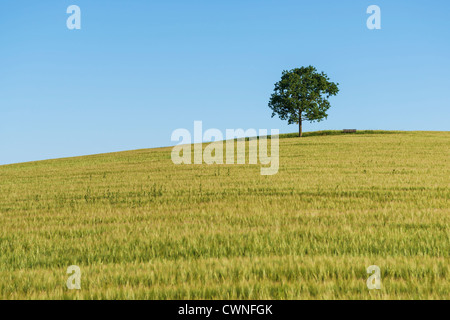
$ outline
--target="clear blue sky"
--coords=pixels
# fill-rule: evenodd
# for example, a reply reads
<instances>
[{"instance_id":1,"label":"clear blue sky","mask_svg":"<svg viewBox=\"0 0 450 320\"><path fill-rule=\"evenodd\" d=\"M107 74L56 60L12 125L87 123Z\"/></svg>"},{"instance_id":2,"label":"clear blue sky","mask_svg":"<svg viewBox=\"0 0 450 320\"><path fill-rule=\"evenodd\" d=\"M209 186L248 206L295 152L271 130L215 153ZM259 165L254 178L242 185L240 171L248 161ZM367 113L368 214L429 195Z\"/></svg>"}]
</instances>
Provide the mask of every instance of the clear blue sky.
<instances>
[{"instance_id":1,"label":"clear blue sky","mask_svg":"<svg viewBox=\"0 0 450 320\"><path fill-rule=\"evenodd\" d=\"M296 132L297 128L272 117L267 105L274 83L279 80L282 70L311 64L326 72L332 80L340 83L341 94L332 98L328 121L305 125L305 131L346 128L412 130L450 130L450 1L363 0L275 1L229 0L225 1L63 0L44 1L1 0L0 8L0 164L171 145L170 137L173 130L179 128L192 129L194 120L202 120L205 128L256 128L278 128L282 132ZM368 30L366 9L371 3L381 7L382 30ZM66 8L73 3L81 8L81 30L68 30Z\"/></svg>"}]
</instances>

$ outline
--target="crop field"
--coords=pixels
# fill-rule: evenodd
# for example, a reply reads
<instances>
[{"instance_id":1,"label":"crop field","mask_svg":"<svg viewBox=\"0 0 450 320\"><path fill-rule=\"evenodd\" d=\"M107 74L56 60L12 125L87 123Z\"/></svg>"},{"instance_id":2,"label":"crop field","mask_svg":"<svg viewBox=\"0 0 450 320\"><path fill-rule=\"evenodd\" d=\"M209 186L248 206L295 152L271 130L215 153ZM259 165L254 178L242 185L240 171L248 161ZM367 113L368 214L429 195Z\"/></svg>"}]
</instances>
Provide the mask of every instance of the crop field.
<instances>
[{"instance_id":1,"label":"crop field","mask_svg":"<svg viewBox=\"0 0 450 320\"><path fill-rule=\"evenodd\" d=\"M149 149L0 166L0 299L450 299L450 132L380 132L338 134L334 132L309 133L302 138L286 135L280 138L280 167L277 175L260 176L260 165L174 165L171 160L171 148ZM77 265L81 270L81 290L67 290L67 267ZM381 290L369 290L366 285L370 265L381 267Z\"/></svg>"}]
</instances>

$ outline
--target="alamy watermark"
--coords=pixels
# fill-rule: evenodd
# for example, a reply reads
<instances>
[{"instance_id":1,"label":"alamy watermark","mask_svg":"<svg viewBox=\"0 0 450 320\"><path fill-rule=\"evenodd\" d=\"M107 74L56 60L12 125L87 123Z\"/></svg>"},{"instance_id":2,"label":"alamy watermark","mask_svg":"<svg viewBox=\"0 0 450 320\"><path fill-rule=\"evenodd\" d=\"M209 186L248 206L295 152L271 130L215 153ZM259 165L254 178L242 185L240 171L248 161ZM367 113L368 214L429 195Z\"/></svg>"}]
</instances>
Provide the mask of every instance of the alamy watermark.
<instances>
[{"instance_id":1,"label":"alamy watermark","mask_svg":"<svg viewBox=\"0 0 450 320\"><path fill-rule=\"evenodd\" d=\"M81 288L81 270L79 266L74 265L67 267L67 274L71 274L67 280L66 285L69 290L80 290Z\"/></svg>"},{"instance_id":2,"label":"alamy watermark","mask_svg":"<svg viewBox=\"0 0 450 320\"><path fill-rule=\"evenodd\" d=\"M366 285L369 290L377 289L381 289L381 272L380 267L376 266L377 265L372 265L367 268L367 273L372 275L367 279Z\"/></svg>"},{"instance_id":3,"label":"alamy watermark","mask_svg":"<svg viewBox=\"0 0 450 320\"><path fill-rule=\"evenodd\" d=\"M371 14L367 20L366 24L368 29L371 30L377 29L377 30L381 29L381 10L379 6L375 5L370 5L367 9L367 14Z\"/></svg>"},{"instance_id":4,"label":"alamy watermark","mask_svg":"<svg viewBox=\"0 0 450 320\"><path fill-rule=\"evenodd\" d=\"M81 10L79 6L75 5L71 5L67 8L66 13L68 14L72 14L67 18L66 25L69 30L77 29L77 30L81 29Z\"/></svg>"},{"instance_id":5,"label":"alamy watermark","mask_svg":"<svg viewBox=\"0 0 450 320\"><path fill-rule=\"evenodd\" d=\"M67 18L66 25L69 30L81 30L81 10L79 6L75 5L71 5L67 8L66 13L71 15ZM379 6L375 5L371 5L367 8L366 13L370 15L366 21L366 25L369 30L377 30L381 29L381 10Z\"/></svg>"},{"instance_id":6,"label":"alamy watermark","mask_svg":"<svg viewBox=\"0 0 450 320\"><path fill-rule=\"evenodd\" d=\"M226 129L226 142L222 132L217 129L208 129L203 134L202 121L194 121L194 127L193 142L190 131L182 128L174 130L171 137L171 141L177 141L180 143L174 147L172 151L171 158L174 164L178 165L183 164L192 164L191 145L194 142L194 151L193 164L200 164L246 164L246 141L248 138L248 164L257 164L268 165L268 167L261 167L261 175L273 175L277 173L279 168L279 129L271 129L270 138L269 140L266 129L259 129L259 133L254 129L249 129L245 131L242 129ZM203 151L203 141L212 141L206 146ZM268 140L271 141L270 150L270 156L268 153ZM225 161L223 152L224 141L226 146ZM235 141L237 146L235 153Z\"/></svg>"}]
</instances>

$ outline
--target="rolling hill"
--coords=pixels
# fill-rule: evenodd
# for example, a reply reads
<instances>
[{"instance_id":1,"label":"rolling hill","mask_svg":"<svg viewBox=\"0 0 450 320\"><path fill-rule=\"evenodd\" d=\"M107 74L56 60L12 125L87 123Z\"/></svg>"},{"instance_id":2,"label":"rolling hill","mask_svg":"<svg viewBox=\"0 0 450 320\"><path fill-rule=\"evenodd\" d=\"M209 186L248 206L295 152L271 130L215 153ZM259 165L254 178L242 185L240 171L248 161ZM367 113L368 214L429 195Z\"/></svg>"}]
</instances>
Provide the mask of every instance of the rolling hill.
<instances>
[{"instance_id":1,"label":"rolling hill","mask_svg":"<svg viewBox=\"0 0 450 320\"><path fill-rule=\"evenodd\" d=\"M358 134L341 134L330 132L308 133L301 139L286 134L280 138L280 167L277 175L260 176L260 165L174 165L171 160L171 148L148 149L0 166L0 299L41 299L271 299L450 299L450 208L450 132L362 132ZM82 271L81 290L68 290L66 269L71 265L78 265ZM366 281L370 275L365 269L372 265L380 266L382 286L381 290L367 290Z\"/></svg>"}]
</instances>

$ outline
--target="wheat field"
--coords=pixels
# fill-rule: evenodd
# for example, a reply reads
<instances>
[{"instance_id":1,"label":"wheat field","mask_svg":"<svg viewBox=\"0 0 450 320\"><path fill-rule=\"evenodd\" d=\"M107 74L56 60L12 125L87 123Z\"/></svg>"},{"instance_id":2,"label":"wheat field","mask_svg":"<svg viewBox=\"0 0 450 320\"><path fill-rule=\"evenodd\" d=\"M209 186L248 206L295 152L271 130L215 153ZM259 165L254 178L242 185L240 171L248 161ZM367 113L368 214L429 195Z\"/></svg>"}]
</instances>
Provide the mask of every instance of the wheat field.
<instances>
[{"instance_id":1,"label":"wheat field","mask_svg":"<svg viewBox=\"0 0 450 320\"><path fill-rule=\"evenodd\" d=\"M450 299L450 204L450 132L375 132L345 135L334 132L311 133L300 139L287 134L280 138L280 168L277 175L260 176L260 165L174 165L171 160L171 148L149 149L0 166L0 299ZM70 290L66 288L67 269L72 264L81 268L81 290ZM382 286L380 290L369 290L366 285L369 265L380 266Z\"/></svg>"}]
</instances>

